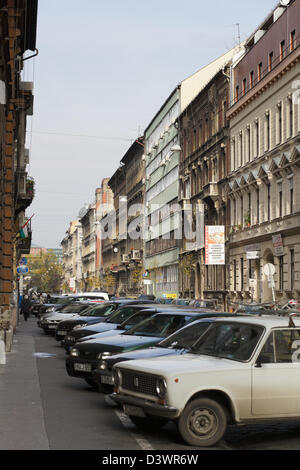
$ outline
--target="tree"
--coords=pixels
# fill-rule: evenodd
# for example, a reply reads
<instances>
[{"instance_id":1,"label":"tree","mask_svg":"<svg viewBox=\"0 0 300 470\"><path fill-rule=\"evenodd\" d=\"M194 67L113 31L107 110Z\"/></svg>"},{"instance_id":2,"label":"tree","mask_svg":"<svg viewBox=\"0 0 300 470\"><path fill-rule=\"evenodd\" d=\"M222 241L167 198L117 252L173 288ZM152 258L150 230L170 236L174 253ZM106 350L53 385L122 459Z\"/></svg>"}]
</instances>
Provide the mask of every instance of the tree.
<instances>
[{"instance_id":1,"label":"tree","mask_svg":"<svg viewBox=\"0 0 300 470\"><path fill-rule=\"evenodd\" d=\"M36 258L33 257L28 259L28 265L31 278L30 287L36 288L39 292L56 293L60 292L62 288L63 280L63 271L62 267L57 258L55 254L50 252L45 252L47 253L42 253L40 257Z\"/></svg>"}]
</instances>

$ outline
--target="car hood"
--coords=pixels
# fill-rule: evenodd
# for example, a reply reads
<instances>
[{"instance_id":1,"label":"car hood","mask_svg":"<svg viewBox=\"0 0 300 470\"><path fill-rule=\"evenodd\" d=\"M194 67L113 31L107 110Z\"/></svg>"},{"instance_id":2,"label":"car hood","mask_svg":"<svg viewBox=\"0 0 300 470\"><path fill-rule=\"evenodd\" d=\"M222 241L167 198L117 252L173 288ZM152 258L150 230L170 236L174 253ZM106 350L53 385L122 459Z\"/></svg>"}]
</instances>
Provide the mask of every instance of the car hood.
<instances>
[{"instance_id":1,"label":"car hood","mask_svg":"<svg viewBox=\"0 0 300 470\"><path fill-rule=\"evenodd\" d=\"M88 336L83 337L78 340L79 343L86 341L88 341L94 339L99 339L119 335L124 332L125 332L125 330L121 330L113 329L115 330L111 330L103 332L102 333L92 334Z\"/></svg>"},{"instance_id":2,"label":"car hood","mask_svg":"<svg viewBox=\"0 0 300 470\"><path fill-rule=\"evenodd\" d=\"M86 327L86 329L90 331L92 330L95 334L105 332L111 330L113 330L117 328L118 324L110 323L102 322L104 323L94 324L93 324L92 328L90 327ZM81 331L85 331L83 327ZM91 335L94 334L94 333L91 333Z\"/></svg>"},{"instance_id":3,"label":"car hood","mask_svg":"<svg viewBox=\"0 0 300 470\"><path fill-rule=\"evenodd\" d=\"M120 364L120 367L151 374L157 374L166 376L166 377L175 375L195 373L212 371L214 372L228 370L244 369L247 363L243 363L222 358L218 358L187 353L179 356L178 355L170 357L160 357L148 359L127 361Z\"/></svg>"},{"instance_id":4,"label":"car hood","mask_svg":"<svg viewBox=\"0 0 300 470\"><path fill-rule=\"evenodd\" d=\"M94 318L96 317L81 316L77 316L72 319L65 320L60 323L60 326L65 327L73 327L73 325L75 326L78 324L80 324L80 322L85 323L93 324L93 322L98 323L103 322L105 319L105 317L100 317Z\"/></svg>"},{"instance_id":5,"label":"car hood","mask_svg":"<svg viewBox=\"0 0 300 470\"><path fill-rule=\"evenodd\" d=\"M78 315L74 313L56 313L58 314L53 314L43 318L43 320L50 321L57 321L61 320L62 321L67 319L69 320L74 318L78 318Z\"/></svg>"},{"instance_id":6,"label":"car hood","mask_svg":"<svg viewBox=\"0 0 300 470\"><path fill-rule=\"evenodd\" d=\"M152 358L164 356L177 356L186 353L187 349L179 349L156 347L149 347L149 348L132 351L127 352L118 354L107 358L107 364L109 368L118 362Z\"/></svg>"},{"instance_id":7,"label":"car hood","mask_svg":"<svg viewBox=\"0 0 300 470\"><path fill-rule=\"evenodd\" d=\"M77 349L87 351L95 351L100 352L105 351L114 352L114 351L118 352L126 350L145 347L153 345L157 343L163 339L160 337L146 337L142 336L126 335L119 334L114 336L111 336L105 339L96 339L85 341L81 343L76 343L74 347Z\"/></svg>"}]
</instances>

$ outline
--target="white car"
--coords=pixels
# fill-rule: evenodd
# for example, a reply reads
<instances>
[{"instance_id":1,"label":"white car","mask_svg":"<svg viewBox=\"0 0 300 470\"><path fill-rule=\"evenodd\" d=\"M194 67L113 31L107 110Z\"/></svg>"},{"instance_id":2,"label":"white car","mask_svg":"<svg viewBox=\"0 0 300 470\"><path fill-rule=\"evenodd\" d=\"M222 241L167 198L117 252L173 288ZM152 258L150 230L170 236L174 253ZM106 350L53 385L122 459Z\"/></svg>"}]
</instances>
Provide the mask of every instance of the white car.
<instances>
[{"instance_id":1,"label":"white car","mask_svg":"<svg viewBox=\"0 0 300 470\"><path fill-rule=\"evenodd\" d=\"M125 412L137 426L159 426L169 420L177 422L179 432L185 442L191 445L202 447L212 446L222 439L228 424L238 424L257 423L267 420L300 419L300 319L295 316L283 316L261 315L216 320L196 343L188 353L181 356L163 357L122 362L114 365L115 393L110 396L118 403L122 404Z\"/></svg>"}]
</instances>

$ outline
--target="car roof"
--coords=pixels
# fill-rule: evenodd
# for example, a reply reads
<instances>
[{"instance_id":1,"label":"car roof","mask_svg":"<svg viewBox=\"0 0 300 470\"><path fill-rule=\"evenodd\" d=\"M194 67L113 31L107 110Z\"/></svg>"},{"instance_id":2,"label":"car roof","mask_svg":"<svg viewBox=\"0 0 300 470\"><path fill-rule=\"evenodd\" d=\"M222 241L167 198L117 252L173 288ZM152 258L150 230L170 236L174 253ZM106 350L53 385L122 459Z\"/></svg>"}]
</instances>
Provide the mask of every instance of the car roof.
<instances>
[{"instance_id":1,"label":"car roof","mask_svg":"<svg viewBox=\"0 0 300 470\"><path fill-rule=\"evenodd\" d=\"M282 315L282 316L274 314L261 314L259 315L247 315L228 318L217 318L216 322L226 321L228 322L232 322L252 324L260 325L264 326L268 328L285 327L289 327L290 319L290 315ZM296 328L300 328L300 316L296 317L292 315L292 320Z\"/></svg>"}]
</instances>

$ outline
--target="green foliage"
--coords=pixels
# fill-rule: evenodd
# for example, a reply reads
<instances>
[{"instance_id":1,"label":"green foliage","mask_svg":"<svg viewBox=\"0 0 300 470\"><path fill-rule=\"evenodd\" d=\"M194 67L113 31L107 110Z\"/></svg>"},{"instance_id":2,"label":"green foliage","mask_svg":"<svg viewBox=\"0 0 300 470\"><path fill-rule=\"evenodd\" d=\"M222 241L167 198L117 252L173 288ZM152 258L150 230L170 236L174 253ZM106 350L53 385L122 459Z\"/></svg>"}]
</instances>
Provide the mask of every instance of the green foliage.
<instances>
[{"instance_id":1,"label":"green foliage","mask_svg":"<svg viewBox=\"0 0 300 470\"><path fill-rule=\"evenodd\" d=\"M62 267L57 258L55 254L50 252L51 253L43 253L41 257L35 258L33 257L28 259L28 265L31 278L30 283L32 287L36 287L39 292L56 293L60 292L62 288L63 276L63 271Z\"/></svg>"}]
</instances>

